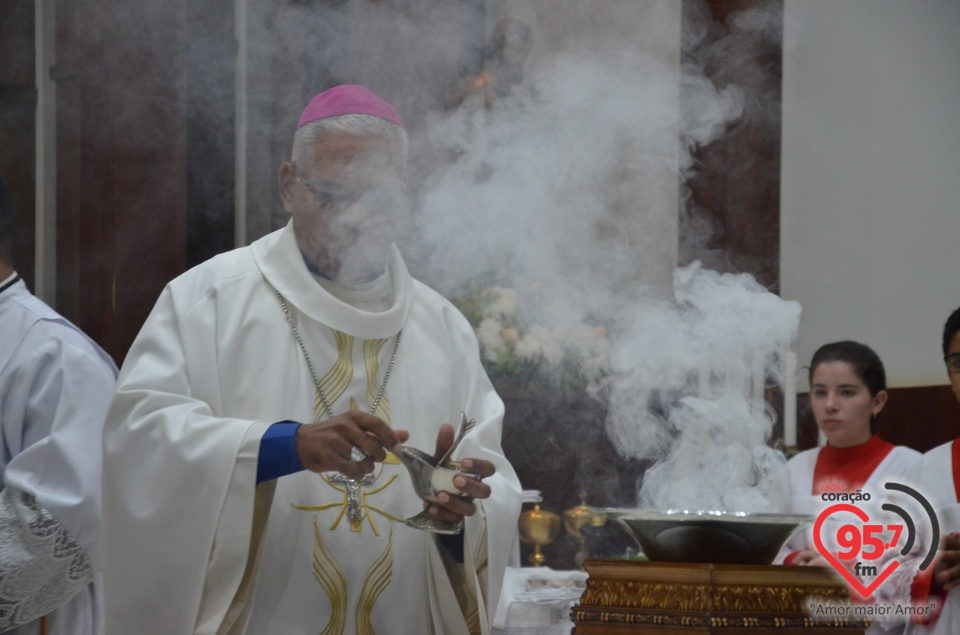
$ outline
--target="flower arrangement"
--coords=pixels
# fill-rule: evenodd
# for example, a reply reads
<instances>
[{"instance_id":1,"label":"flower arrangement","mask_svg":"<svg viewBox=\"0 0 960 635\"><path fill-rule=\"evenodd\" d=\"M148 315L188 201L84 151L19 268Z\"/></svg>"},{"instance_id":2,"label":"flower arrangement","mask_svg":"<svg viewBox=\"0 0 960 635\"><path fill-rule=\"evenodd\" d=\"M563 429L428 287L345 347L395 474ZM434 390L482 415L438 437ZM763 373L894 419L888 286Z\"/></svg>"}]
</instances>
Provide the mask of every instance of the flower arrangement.
<instances>
[{"instance_id":1,"label":"flower arrangement","mask_svg":"<svg viewBox=\"0 0 960 635\"><path fill-rule=\"evenodd\" d=\"M474 329L480 346L481 358L490 378L506 377L543 380L563 388L584 389L591 382L601 377L608 369L609 343L606 326L596 320L574 323L564 323L562 310L548 310L538 302L536 285L523 295L517 288L473 285L453 300Z\"/></svg>"}]
</instances>

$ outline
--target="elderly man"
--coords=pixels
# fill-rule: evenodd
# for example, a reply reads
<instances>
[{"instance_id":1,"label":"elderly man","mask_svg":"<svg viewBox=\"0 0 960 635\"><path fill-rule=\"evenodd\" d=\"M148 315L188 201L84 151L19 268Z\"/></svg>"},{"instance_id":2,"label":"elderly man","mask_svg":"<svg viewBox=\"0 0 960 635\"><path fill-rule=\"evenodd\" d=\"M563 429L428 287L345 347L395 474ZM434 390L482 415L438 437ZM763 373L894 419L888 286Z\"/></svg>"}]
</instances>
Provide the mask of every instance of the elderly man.
<instances>
[{"instance_id":1,"label":"elderly man","mask_svg":"<svg viewBox=\"0 0 960 635\"><path fill-rule=\"evenodd\" d=\"M110 357L85 334L32 294L12 266L13 209L2 177L0 177L0 434L0 632L22 634L93 635L98 632L100 609L100 465L102 424L114 389L117 369Z\"/></svg>"},{"instance_id":2,"label":"elderly man","mask_svg":"<svg viewBox=\"0 0 960 635\"><path fill-rule=\"evenodd\" d=\"M503 405L480 366L477 342L467 322L448 301L410 277L392 238L403 218L403 194L407 141L401 118L391 106L361 86L338 86L316 96L305 108L294 137L291 161L280 165L278 180L281 201L292 217L287 226L245 247L216 257L173 280L163 292L126 358L105 430L104 499L106 626L107 633L417 633L487 633L514 537L520 504L520 485L499 444ZM400 444L442 452L451 446L461 411L478 422L453 452L463 468L481 478L458 476L434 504L422 504L398 455ZM441 536L403 523L420 512L437 525L464 529L458 534Z\"/></svg>"}]
</instances>

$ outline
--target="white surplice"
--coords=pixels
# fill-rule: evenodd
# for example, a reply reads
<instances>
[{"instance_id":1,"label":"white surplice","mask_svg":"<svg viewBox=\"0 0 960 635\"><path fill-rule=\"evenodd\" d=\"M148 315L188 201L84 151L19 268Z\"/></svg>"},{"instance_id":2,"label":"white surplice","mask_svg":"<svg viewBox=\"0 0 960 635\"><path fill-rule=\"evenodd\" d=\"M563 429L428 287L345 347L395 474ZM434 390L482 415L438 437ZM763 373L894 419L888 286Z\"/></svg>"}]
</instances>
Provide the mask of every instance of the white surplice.
<instances>
[{"instance_id":1,"label":"white surplice","mask_svg":"<svg viewBox=\"0 0 960 635\"><path fill-rule=\"evenodd\" d=\"M790 459L773 488L770 499L787 506L779 510L785 513L809 515L814 519L826 508L843 501L823 499L823 494L840 492L824 492L813 493L813 476L821 448L815 448L801 452ZM857 501L856 506L878 513L883 503L888 502L891 492L884 487L887 482L903 482L914 470L921 456L919 452L903 446L895 446L877 466L861 488L861 493L870 493L870 501ZM806 531L800 532L790 539L777 556L775 563L782 563L787 555L813 545L812 525Z\"/></svg>"},{"instance_id":2,"label":"white surplice","mask_svg":"<svg viewBox=\"0 0 960 635\"><path fill-rule=\"evenodd\" d=\"M100 466L102 425L114 388L117 369L111 358L81 331L33 295L20 280L0 293L0 430L3 436L0 446L0 583L0 630L15 634L40 633L39 618L47 614L49 635L91 635L97 632L100 618Z\"/></svg>"},{"instance_id":3,"label":"white surplice","mask_svg":"<svg viewBox=\"0 0 960 635\"><path fill-rule=\"evenodd\" d=\"M387 270L393 292L389 308L374 314L345 304L323 289L306 269L290 224L247 247L221 254L168 284L129 352L106 424L104 469L104 511L106 615L107 633L281 633L415 633L419 635L488 632L509 555L514 546L521 501L519 481L500 448L503 405L481 367L474 331L447 300L410 277L396 247L391 248ZM454 458L475 457L494 462L498 473L487 480L493 493L466 522L464 564L457 567L432 535L397 522L422 510L405 469L394 460L376 466L372 482L360 484L360 522L348 520L346 484L307 470L256 486L257 457L262 434L276 420L313 421L317 410L315 383L282 311L276 292L284 296L334 412L370 409L387 368L397 332L403 329L395 364L377 414L397 428L410 430L409 445L432 453L440 424L459 422L461 410L479 424L465 438ZM458 598L473 598L477 608L464 617Z\"/></svg>"},{"instance_id":4,"label":"white surplice","mask_svg":"<svg viewBox=\"0 0 960 635\"><path fill-rule=\"evenodd\" d=\"M953 474L952 449L953 441L935 447L924 454L919 465L916 481L921 494L926 497L934 509L939 525L939 534L946 534L960 531L960 505L957 500L957 492ZM939 615L927 625L911 621L908 625L904 635L955 635L960 632L960 589L952 589L947 595ZM914 566L910 575L900 581L901 595L909 598L909 584L913 579ZM912 564L926 556L924 552L914 558Z\"/></svg>"},{"instance_id":5,"label":"white surplice","mask_svg":"<svg viewBox=\"0 0 960 635\"><path fill-rule=\"evenodd\" d=\"M814 473L821 448L815 448L801 452L790 459L773 488L771 499L787 506L782 511L786 513L808 515L814 520L824 509L845 501L823 499L823 494L840 493L824 491L813 494ZM892 522L901 523L899 517L893 517L881 508L883 504L898 499L901 495L886 489L885 484L889 482L903 483L910 479L919 462L921 453L903 446L895 446L877 466L859 490L859 494L870 494L870 501L858 500L853 504L867 512L871 523L879 522L885 524L881 519L890 518ZM790 553L811 547L815 549L813 537L813 522L809 527L795 535L783 546L773 564L781 564ZM898 634L903 631L903 624L899 621L890 622L876 623L866 631L868 635ZM830 526L833 519L845 518L848 523L853 517L838 515L821 528L821 537L826 546L831 547L830 536L835 534L840 525ZM849 495L855 492L844 492Z\"/></svg>"},{"instance_id":6,"label":"white surplice","mask_svg":"<svg viewBox=\"0 0 960 635\"><path fill-rule=\"evenodd\" d=\"M919 464L916 478L918 487L922 489L922 493L935 509L947 508L957 503L957 490L953 474L953 464L952 455L954 440L933 448L924 454ZM945 531L941 526L941 533L947 533L960 530L960 528ZM944 514L948 516L952 514Z\"/></svg>"}]
</instances>

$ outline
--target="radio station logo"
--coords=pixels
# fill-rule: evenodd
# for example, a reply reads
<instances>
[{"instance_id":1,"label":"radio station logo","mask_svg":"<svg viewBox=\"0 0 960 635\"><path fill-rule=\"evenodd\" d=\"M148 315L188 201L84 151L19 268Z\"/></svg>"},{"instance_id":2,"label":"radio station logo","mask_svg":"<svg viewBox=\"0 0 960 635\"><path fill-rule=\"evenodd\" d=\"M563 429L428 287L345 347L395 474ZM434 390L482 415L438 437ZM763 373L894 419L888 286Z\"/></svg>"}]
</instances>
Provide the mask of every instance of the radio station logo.
<instances>
[{"instance_id":1,"label":"radio station logo","mask_svg":"<svg viewBox=\"0 0 960 635\"><path fill-rule=\"evenodd\" d=\"M916 525L912 517L901 507L892 503L884 503L880 508L901 517L902 523L873 523L868 513L855 504L861 501L870 501L870 494L858 491L852 494L829 492L821 495L824 501L843 501L825 508L818 516L814 526L813 537L816 548L826 561L830 563L847 582L851 590L868 599L889 577L901 564L894 556L883 557L888 551L898 549L901 556L907 556L913 549L917 539ZM889 482L884 485L887 490L899 492L915 499L927 514L932 532L928 551L918 570L923 572L932 562L936 554L939 540L939 524L931 504L917 490L899 483ZM823 542L822 531L824 524L835 525L837 520L842 523L831 538L840 549L832 551ZM847 513L852 514L861 521L844 522Z\"/></svg>"}]
</instances>

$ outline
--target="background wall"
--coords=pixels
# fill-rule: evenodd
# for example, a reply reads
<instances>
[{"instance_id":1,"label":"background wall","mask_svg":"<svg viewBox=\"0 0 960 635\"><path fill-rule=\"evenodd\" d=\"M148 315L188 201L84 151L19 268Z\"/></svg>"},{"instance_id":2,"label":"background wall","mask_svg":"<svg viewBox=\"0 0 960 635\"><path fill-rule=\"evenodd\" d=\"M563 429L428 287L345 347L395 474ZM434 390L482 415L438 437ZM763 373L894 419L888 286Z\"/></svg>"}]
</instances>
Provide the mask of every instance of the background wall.
<instances>
[{"instance_id":1,"label":"background wall","mask_svg":"<svg viewBox=\"0 0 960 635\"><path fill-rule=\"evenodd\" d=\"M562 55L576 55L590 63L597 72L608 71L612 77L634 77L636 85L648 85L658 104L658 113L650 113L650 104L638 100L632 104L637 114L622 115L620 100L606 93L593 96L596 106L592 113L583 116L568 103L565 128L583 127L601 131L615 126L609 120L611 112L627 120L652 128L652 132L633 132L620 149L596 139L576 149L585 155L596 153L605 159L620 150L626 153L636 152L628 143L642 141L644 152L663 158L659 165L615 175L603 174L604 181L597 179L595 196L624 233L635 229L632 244L636 252L630 276L669 290L678 260L678 220L679 191L674 182L678 166L677 130L680 124L680 60L681 4L667 0L595 0L587 4L578 0L488 0L486 7L487 33L493 33L500 19L519 20L533 29L533 42L522 80L523 88L536 96L538 84ZM569 84L614 91L627 96L634 87L619 85L616 80L591 84L588 78L571 75ZM623 191L620 201L604 200L604 194L615 189ZM648 68L646 59L656 60L657 69ZM634 65L635 74L625 72L626 63ZM668 76L675 84L665 86L661 77Z\"/></svg>"},{"instance_id":2,"label":"background wall","mask_svg":"<svg viewBox=\"0 0 960 635\"><path fill-rule=\"evenodd\" d=\"M885 363L891 388L947 384L939 342L944 320L960 303L960 249L960 123L956 120L960 109L960 4L952 0L920 0L908 3L891 0L785 0L784 19L781 226L781 290L783 298L800 301L803 309L797 348L801 368L820 344L840 339L857 339L875 348ZM805 370L797 373L801 391L806 385Z\"/></svg>"}]
</instances>

